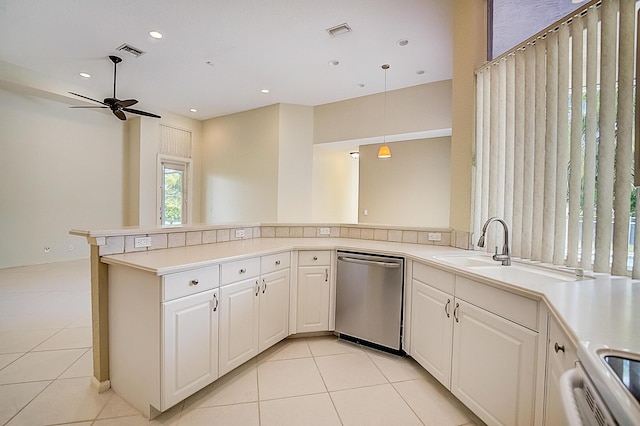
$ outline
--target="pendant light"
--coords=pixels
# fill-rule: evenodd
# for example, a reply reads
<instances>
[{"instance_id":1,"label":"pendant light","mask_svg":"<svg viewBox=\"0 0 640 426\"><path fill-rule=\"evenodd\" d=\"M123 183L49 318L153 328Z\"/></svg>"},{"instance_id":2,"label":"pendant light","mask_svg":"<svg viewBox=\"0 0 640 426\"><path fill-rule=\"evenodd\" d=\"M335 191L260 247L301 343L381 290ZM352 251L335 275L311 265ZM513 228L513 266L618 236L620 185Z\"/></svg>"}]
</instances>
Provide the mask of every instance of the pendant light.
<instances>
[{"instance_id":1,"label":"pendant light","mask_svg":"<svg viewBox=\"0 0 640 426\"><path fill-rule=\"evenodd\" d=\"M387 82L386 73L390 66L387 64L385 64L381 67L384 71L385 78L384 91L384 100L383 123L383 145L379 149L378 154L378 158L384 159L391 158L391 152L389 148L386 143L386 120L387 98Z\"/></svg>"}]
</instances>

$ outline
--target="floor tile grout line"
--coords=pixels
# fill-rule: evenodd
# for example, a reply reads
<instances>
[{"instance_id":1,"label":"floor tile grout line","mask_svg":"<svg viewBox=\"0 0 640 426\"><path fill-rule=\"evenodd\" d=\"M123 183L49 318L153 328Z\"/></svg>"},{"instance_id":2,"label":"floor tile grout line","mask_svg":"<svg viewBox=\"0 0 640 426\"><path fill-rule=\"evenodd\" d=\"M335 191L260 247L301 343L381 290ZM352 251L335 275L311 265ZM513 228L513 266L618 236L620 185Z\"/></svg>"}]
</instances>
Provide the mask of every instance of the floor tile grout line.
<instances>
[{"instance_id":1,"label":"floor tile grout line","mask_svg":"<svg viewBox=\"0 0 640 426\"><path fill-rule=\"evenodd\" d=\"M39 392L32 398L9 419L5 424L5 425L12 421L15 418L28 406L39 396L54 383L55 380L42 380L45 381L49 381L49 384L48 384ZM22 382L25 383L32 383L30 382Z\"/></svg>"},{"instance_id":2,"label":"floor tile grout line","mask_svg":"<svg viewBox=\"0 0 640 426\"><path fill-rule=\"evenodd\" d=\"M323 375L317 363L316 357L311 350L309 346L310 352L312 352L312 357L325 387L326 393L330 399L331 403L341 425L344 425L344 422L335 404L335 402L327 386Z\"/></svg>"}]
</instances>

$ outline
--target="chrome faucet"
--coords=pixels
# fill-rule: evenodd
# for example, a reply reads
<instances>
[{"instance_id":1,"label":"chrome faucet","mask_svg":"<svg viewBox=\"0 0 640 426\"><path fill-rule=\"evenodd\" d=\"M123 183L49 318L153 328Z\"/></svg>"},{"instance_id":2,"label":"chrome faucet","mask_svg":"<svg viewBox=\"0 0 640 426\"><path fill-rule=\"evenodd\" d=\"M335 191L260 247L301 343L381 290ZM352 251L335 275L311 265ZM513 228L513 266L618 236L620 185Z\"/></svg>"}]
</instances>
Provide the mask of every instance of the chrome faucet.
<instances>
[{"instance_id":1,"label":"chrome faucet","mask_svg":"<svg viewBox=\"0 0 640 426\"><path fill-rule=\"evenodd\" d=\"M504 242L501 254L498 254L498 247L495 248L495 253L492 258L496 261L501 261L503 266L510 266L511 264L510 252L509 243L508 226L505 221L497 217L490 217L484 224L482 230L482 234L477 243L479 247L485 247L485 235L488 227L492 222L497 221L502 224L504 231Z\"/></svg>"}]
</instances>

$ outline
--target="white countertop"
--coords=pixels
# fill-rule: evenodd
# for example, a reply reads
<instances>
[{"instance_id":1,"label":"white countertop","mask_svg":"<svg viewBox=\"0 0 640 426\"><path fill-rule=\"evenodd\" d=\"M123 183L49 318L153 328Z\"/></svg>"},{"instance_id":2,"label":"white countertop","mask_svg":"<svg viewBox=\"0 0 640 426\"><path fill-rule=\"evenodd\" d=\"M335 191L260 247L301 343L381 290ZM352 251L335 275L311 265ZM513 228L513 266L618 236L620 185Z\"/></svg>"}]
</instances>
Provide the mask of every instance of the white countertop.
<instances>
[{"instance_id":1,"label":"white countertop","mask_svg":"<svg viewBox=\"0 0 640 426\"><path fill-rule=\"evenodd\" d=\"M532 297L546 300L550 307L573 334L576 342L590 346L603 345L640 354L640 281L606 275L574 281L557 281L552 278L541 280L532 279L523 275L517 282L510 277L501 277L500 268L469 268L450 264L438 258L445 256L484 256L481 252L467 251L449 247L335 238L258 238L221 243L200 245L142 252L128 253L101 257L104 263L127 266L162 275L239 259L245 257L290 250L337 249L374 251L379 253L404 256L496 286L507 287L511 290Z\"/></svg>"}]
</instances>

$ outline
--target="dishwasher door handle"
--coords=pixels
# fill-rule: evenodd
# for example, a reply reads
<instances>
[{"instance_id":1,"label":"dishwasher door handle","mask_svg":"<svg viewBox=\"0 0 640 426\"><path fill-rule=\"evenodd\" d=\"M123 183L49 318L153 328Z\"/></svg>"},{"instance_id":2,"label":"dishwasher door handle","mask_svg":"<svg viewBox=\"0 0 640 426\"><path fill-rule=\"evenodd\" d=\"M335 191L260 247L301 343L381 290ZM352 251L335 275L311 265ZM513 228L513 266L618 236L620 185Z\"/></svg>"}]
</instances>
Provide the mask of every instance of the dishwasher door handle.
<instances>
[{"instance_id":1,"label":"dishwasher door handle","mask_svg":"<svg viewBox=\"0 0 640 426\"><path fill-rule=\"evenodd\" d=\"M352 263L370 265L378 266L386 268L394 269L402 267L400 263L368 260L350 257L342 256L338 256L338 260L341 261Z\"/></svg>"}]
</instances>

